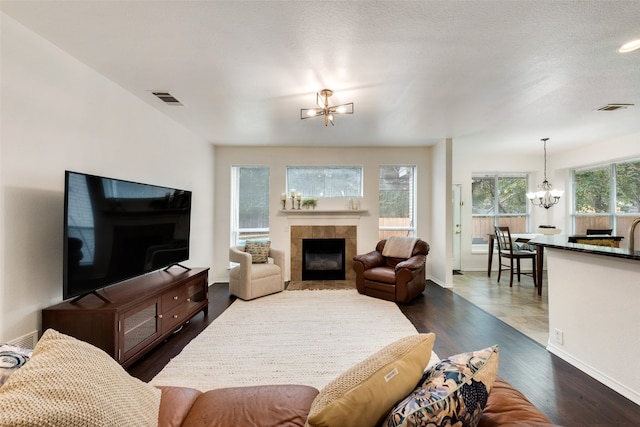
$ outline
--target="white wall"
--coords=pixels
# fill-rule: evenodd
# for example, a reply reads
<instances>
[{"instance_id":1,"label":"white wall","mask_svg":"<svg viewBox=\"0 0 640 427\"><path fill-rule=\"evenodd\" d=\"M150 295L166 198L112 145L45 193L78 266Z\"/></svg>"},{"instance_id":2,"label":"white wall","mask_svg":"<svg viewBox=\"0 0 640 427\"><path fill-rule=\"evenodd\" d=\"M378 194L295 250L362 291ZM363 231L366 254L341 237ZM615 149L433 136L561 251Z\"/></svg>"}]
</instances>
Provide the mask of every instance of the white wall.
<instances>
[{"instance_id":1,"label":"white wall","mask_svg":"<svg viewBox=\"0 0 640 427\"><path fill-rule=\"evenodd\" d=\"M448 139L441 142L434 147L432 175L433 179L431 207L430 211L432 232L433 237L430 242L432 248L430 252L432 280L443 287L453 287L452 267L453 255L452 251L453 245L452 237L453 231L452 186L452 175L451 171L452 159L452 140ZM435 242L437 250L433 250Z\"/></svg>"},{"instance_id":2,"label":"white wall","mask_svg":"<svg viewBox=\"0 0 640 427\"><path fill-rule=\"evenodd\" d=\"M272 245L285 250L287 263L286 280L290 280L290 269L289 264L290 252L289 221L286 216L278 214L281 206L281 193L286 191L286 165L361 165L364 169L364 196L360 207L369 211L367 215L361 217L358 224L358 253L368 252L374 249L378 239L378 192L379 166L387 164L408 164L417 166L417 186L418 194L417 217L417 235L431 244L432 253L444 250L440 242L431 242L431 210L430 206L432 182L432 149L428 147L418 148L347 148L325 147L310 148L298 147L239 147L217 146L215 150L215 188L216 200L214 233L215 237L214 260L212 276L215 281L228 282L228 251L230 243L230 191L231 167L242 165L264 165L270 167L270 234ZM348 199L321 200L318 203L317 209L347 208ZM428 258L427 277L429 277L431 254Z\"/></svg>"},{"instance_id":3,"label":"white wall","mask_svg":"<svg viewBox=\"0 0 640 427\"><path fill-rule=\"evenodd\" d=\"M548 253L549 313L549 341L547 349L634 402L640 405L640 371L632 361L631 366L613 361L633 359L640 350L640 336L635 332L640 319L637 303L640 299L640 262L606 256L549 248L545 248ZM562 335L562 339L556 339L556 330Z\"/></svg>"},{"instance_id":4,"label":"white wall","mask_svg":"<svg viewBox=\"0 0 640 427\"><path fill-rule=\"evenodd\" d=\"M213 175L213 147L151 107L2 13L1 116L0 186L2 207L0 218L2 248L0 252L0 342L14 339L40 328L40 309L62 300L62 246L64 170L71 170L193 190L192 240L190 266L210 266L212 261Z\"/></svg>"}]
</instances>

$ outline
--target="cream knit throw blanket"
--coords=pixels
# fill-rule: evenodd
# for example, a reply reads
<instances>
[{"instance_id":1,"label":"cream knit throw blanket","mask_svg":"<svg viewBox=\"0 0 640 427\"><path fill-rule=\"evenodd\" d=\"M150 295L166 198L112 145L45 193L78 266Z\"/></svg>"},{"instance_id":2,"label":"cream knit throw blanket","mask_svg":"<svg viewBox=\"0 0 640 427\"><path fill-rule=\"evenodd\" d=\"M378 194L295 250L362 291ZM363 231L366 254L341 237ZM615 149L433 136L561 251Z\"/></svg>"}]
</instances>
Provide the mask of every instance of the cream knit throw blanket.
<instances>
[{"instance_id":1,"label":"cream knit throw blanket","mask_svg":"<svg viewBox=\"0 0 640 427\"><path fill-rule=\"evenodd\" d=\"M387 240L383 249L382 255L386 257L401 258L407 258L411 257L412 252L415 245L419 238L412 237L390 236Z\"/></svg>"}]
</instances>

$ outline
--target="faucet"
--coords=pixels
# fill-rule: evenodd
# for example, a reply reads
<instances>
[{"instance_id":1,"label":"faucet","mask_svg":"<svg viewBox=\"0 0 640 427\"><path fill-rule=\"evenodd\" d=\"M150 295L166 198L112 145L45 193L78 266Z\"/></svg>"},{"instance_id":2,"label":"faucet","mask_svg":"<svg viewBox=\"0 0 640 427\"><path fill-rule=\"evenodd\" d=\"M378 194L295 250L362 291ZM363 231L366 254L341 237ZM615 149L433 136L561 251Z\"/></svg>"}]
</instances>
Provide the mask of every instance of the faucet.
<instances>
[{"instance_id":1,"label":"faucet","mask_svg":"<svg viewBox=\"0 0 640 427\"><path fill-rule=\"evenodd\" d=\"M640 224L640 217L638 217L633 220L630 227L629 234L629 250L632 255L634 251L635 229L638 224Z\"/></svg>"}]
</instances>

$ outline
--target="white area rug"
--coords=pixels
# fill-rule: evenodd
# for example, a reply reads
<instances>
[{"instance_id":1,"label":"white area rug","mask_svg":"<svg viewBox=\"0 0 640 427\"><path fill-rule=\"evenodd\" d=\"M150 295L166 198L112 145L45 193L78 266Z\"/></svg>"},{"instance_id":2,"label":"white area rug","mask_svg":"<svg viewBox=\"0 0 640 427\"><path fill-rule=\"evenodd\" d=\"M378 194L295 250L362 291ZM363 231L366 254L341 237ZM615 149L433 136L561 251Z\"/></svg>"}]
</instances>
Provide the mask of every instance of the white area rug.
<instances>
[{"instance_id":1,"label":"white area rug","mask_svg":"<svg viewBox=\"0 0 640 427\"><path fill-rule=\"evenodd\" d=\"M227 387L273 384L298 384L309 385L320 389L347 369L387 345L405 336L417 334L416 329L394 303L361 295L355 290L305 290L301 291L287 291L250 301L237 300L198 336L187 345L150 383L154 385L182 386L205 390Z\"/></svg>"}]
</instances>

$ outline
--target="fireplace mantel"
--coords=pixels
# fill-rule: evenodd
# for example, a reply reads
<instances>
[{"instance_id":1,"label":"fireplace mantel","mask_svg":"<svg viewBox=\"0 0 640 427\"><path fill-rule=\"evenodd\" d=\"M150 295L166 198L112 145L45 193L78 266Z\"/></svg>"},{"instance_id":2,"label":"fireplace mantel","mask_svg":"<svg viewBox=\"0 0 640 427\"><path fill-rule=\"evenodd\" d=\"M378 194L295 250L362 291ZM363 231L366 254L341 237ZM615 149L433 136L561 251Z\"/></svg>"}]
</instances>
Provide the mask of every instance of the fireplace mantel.
<instances>
[{"instance_id":1,"label":"fireplace mantel","mask_svg":"<svg viewBox=\"0 0 640 427\"><path fill-rule=\"evenodd\" d=\"M290 210L280 210L277 215L283 215L289 217L302 217L306 216L313 217L329 216L338 217L360 217L368 214L368 210L328 210L306 209L301 209L299 210L294 209Z\"/></svg>"}]
</instances>

